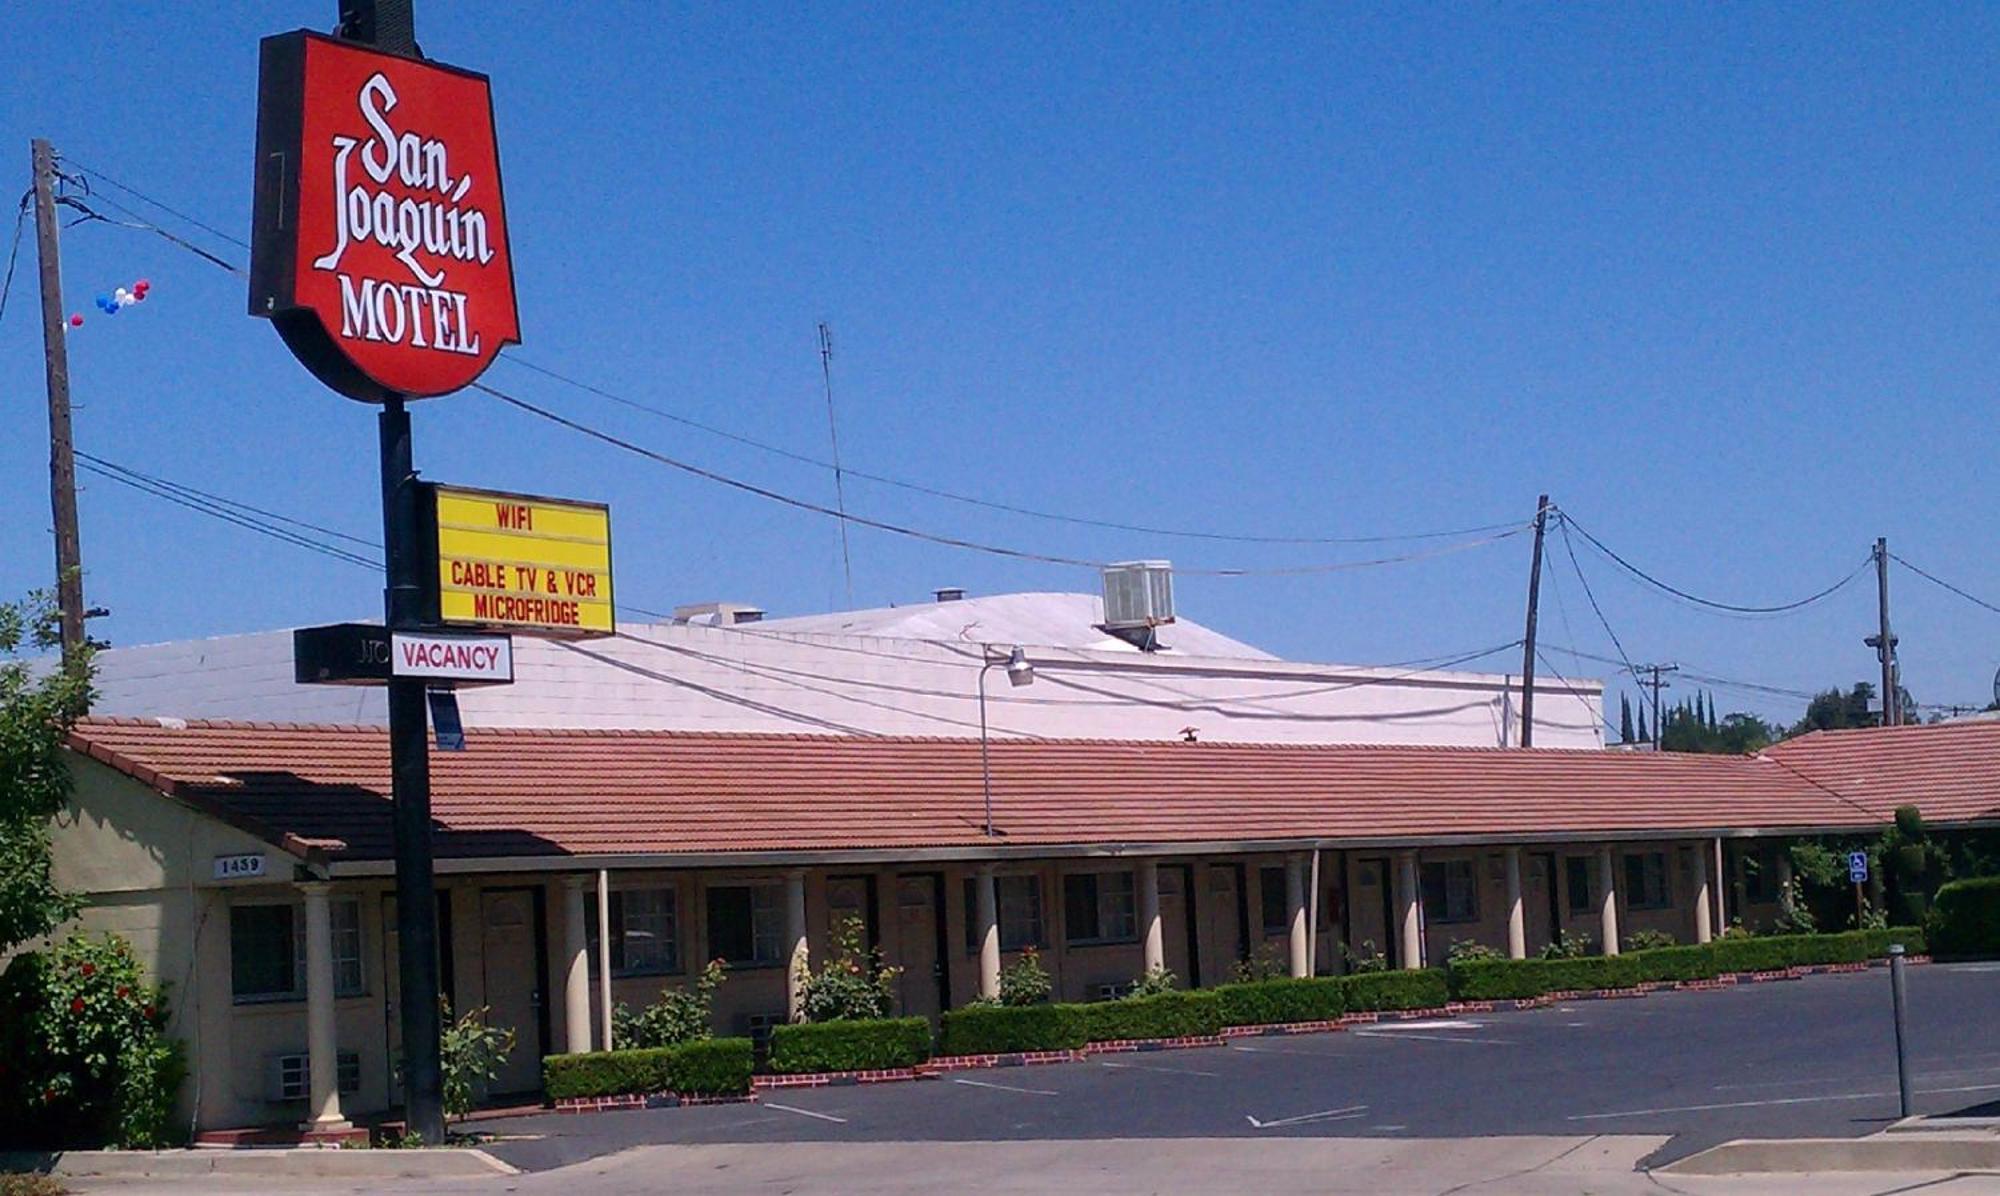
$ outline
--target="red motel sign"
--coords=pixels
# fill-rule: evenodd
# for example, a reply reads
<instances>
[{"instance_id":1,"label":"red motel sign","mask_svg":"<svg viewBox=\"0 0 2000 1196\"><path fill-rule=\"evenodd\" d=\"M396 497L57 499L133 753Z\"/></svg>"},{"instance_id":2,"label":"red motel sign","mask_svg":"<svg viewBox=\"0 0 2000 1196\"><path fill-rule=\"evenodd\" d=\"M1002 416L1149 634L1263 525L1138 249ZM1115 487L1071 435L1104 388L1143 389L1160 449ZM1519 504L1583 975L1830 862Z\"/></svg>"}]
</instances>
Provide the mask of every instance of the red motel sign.
<instances>
[{"instance_id":1,"label":"red motel sign","mask_svg":"<svg viewBox=\"0 0 2000 1196\"><path fill-rule=\"evenodd\" d=\"M461 389L479 377L503 347L520 339L488 77L301 31L264 38L261 48L254 228L250 292L251 314L271 319L296 357L327 386L362 401L437 396Z\"/></svg>"}]
</instances>

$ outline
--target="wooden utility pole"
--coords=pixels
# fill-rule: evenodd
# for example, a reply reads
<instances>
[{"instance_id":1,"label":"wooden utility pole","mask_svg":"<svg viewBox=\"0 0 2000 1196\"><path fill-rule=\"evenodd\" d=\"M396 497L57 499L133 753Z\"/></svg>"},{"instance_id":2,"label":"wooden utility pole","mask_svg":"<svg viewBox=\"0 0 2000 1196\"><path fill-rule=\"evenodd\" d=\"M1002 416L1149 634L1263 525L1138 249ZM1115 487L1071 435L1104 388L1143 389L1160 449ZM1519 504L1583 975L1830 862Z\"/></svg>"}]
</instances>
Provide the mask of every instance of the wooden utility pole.
<instances>
[{"instance_id":1,"label":"wooden utility pole","mask_svg":"<svg viewBox=\"0 0 2000 1196\"><path fill-rule=\"evenodd\" d=\"M1521 747L1531 747L1533 743L1533 713L1539 592L1549 500L1547 494L1539 496L1534 526L1534 540L1528 597L1524 643L1523 687L1519 742Z\"/></svg>"},{"instance_id":2,"label":"wooden utility pole","mask_svg":"<svg viewBox=\"0 0 2000 1196\"><path fill-rule=\"evenodd\" d=\"M65 665L72 663L85 644L83 586L72 439L69 384L59 253L57 206L54 192L55 154L48 139L32 140L32 163L50 441L50 477L62 653Z\"/></svg>"},{"instance_id":3,"label":"wooden utility pole","mask_svg":"<svg viewBox=\"0 0 2000 1196\"><path fill-rule=\"evenodd\" d=\"M1670 687L1670 683L1663 680L1663 675L1679 671L1678 664L1651 664L1642 666L1634 666L1635 680L1638 674L1650 673L1650 681L1640 681L1641 687L1650 688L1652 692L1653 725L1652 730L1654 750L1663 750L1663 733L1661 699L1660 694L1662 689Z\"/></svg>"},{"instance_id":4,"label":"wooden utility pole","mask_svg":"<svg viewBox=\"0 0 2000 1196\"><path fill-rule=\"evenodd\" d=\"M1877 538L1874 551L1878 582L1878 635L1869 642L1876 648L1881 667L1882 726L1895 726L1901 723L1900 701L1896 675L1896 641L1891 632L1889 609L1888 572L1889 557L1885 538Z\"/></svg>"}]
</instances>

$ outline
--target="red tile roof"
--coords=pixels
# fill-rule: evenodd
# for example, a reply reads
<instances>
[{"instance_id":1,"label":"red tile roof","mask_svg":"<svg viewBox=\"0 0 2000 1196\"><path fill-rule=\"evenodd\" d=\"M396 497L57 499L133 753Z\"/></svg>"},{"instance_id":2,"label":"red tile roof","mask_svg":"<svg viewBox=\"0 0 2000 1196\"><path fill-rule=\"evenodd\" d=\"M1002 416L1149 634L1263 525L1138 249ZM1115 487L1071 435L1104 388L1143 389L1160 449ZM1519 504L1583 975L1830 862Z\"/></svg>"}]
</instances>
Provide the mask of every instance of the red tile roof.
<instances>
[{"instance_id":1,"label":"red tile roof","mask_svg":"<svg viewBox=\"0 0 2000 1196\"><path fill-rule=\"evenodd\" d=\"M1981 719L1931 725L1861 730L1815 732L1771 747L1766 755L1886 817L1899 805L1916 804L1930 821L2000 820L2000 721Z\"/></svg>"},{"instance_id":2,"label":"red tile roof","mask_svg":"<svg viewBox=\"0 0 2000 1196\"><path fill-rule=\"evenodd\" d=\"M996 822L1005 845L1042 847L1308 839L1411 840L1453 836L1505 839L1734 830L1863 827L1887 819L1914 782L1952 793L1951 813L1919 796L1934 819L1992 815L2000 758L2000 724L1989 731L1921 728L1808 737L1761 757L1439 747L1011 740L991 744ZM439 857L880 850L984 846L978 742L969 740L652 732L470 730L466 752L431 754ZM390 857L387 732L381 728L92 718L73 732L74 749L274 840L291 835L341 860ZM1931 763L1931 737L1949 748L1947 764Z\"/></svg>"}]
</instances>

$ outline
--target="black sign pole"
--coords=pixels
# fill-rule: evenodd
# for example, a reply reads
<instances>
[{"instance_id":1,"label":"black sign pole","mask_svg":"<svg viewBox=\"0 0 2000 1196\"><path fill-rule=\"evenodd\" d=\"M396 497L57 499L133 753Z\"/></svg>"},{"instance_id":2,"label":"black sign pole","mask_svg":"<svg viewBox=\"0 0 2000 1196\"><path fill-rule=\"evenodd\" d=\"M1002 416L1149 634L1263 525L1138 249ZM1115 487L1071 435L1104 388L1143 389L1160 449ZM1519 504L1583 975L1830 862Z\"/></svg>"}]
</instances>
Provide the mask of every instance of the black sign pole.
<instances>
[{"instance_id":1,"label":"black sign pole","mask_svg":"<svg viewBox=\"0 0 2000 1196\"><path fill-rule=\"evenodd\" d=\"M387 685L394 821L403 1081L407 1130L433 1146L444 1142L437 914L432 851L425 681L391 677ZM419 559L419 487L413 467L410 415L400 398L385 402L379 416L381 472L387 576L385 615L390 631L418 629L422 621L421 563Z\"/></svg>"}]
</instances>

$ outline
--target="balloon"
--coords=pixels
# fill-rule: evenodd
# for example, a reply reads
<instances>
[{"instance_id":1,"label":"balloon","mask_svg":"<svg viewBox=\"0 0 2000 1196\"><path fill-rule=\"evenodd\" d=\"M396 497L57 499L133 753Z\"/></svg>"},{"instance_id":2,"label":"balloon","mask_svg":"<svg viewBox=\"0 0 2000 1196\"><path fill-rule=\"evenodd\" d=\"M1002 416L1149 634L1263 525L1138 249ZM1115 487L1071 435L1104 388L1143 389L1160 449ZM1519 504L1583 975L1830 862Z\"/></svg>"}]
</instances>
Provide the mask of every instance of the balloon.
<instances>
[{"instance_id":1,"label":"balloon","mask_svg":"<svg viewBox=\"0 0 2000 1196\"><path fill-rule=\"evenodd\" d=\"M69 319L69 324L73 327L80 327L84 322L84 317L80 314L73 314Z\"/></svg>"},{"instance_id":2,"label":"balloon","mask_svg":"<svg viewBox=\"0 0 2000 1196\"><path fill-rule=\"evenodd\" d=\"M150 280L141 277L134 285L134 289L139 292L143 292L150 289Z\"/></svg>"},{"instance_id":3,"label":"balloon","mask_svg":"<svg viewBox=\"0 0 2000 1196\"><path fill-rule=\"evenodd\" d=\"M98 307L107 312L114 310L111 296L100 294L95 297L95 302Z\"/></svg>"}]
</instances>

